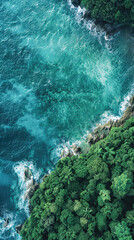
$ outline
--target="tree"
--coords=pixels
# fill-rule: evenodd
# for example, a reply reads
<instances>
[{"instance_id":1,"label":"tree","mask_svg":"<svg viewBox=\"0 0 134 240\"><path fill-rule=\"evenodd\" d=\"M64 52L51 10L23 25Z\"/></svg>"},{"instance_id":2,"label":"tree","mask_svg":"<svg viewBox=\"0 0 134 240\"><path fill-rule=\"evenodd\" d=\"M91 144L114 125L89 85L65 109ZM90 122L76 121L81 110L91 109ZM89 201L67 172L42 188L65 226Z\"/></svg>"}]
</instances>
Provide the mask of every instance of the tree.
<instances>
[{"instance_id":1,"label":"tree","mask_svg":"<svg viewBox=\"0 0 134 240\"><path fill-rule=\"evenodd\" d=\"M115 234L118 240L132 240L132 236L131 236L129 228L127 226L126 222L123 221L116 226L115 227Z\"/></svg>"},{"instance_id":2,"label":"tree","mask_svg":"<svg viewBox=\"0 0 134 240\"><path fill-rule=\"evenodd\" d=\"M130 0L125 0L124 3L125 8L128 9L131 7L132 3L132 1Z\"/></svg>"},{"instance_id":3,"label":"tree","mask_svg":"<svg viewBox=\"0 0 134 240\"><path fill-rule=\"evenodd\" d=\"M115 21L118 22L121 15L121 14L120 10L118 10L115 15Z\"/></svg>"},{"instance_id":4,"label":"tree","mask_svg":"<svg viewBox=\"0 0 134 240\"><path fill-rule=\"evenodd\" d=\"M112 185L112 187L111 187L113 191L114 196L118 198L119 199L120 199L126 196L127 193L129 192L132 185L132 180L129 178L128 177L125 173L123 173L119 176L114 178Z\"/></svg>"},{"instance_id":5,"label":"tree","mask_svg":"<svg viewBox=\"0 0 134 240\"><path fill-rule=\"evenodd\" d=\"M22 240L41 240L45 239L52 240L104 240L110 240L114 239L119 240L130 240L134 239L134 234L133 230L134 218L133 198L134 194L133 184L134 164L134 118L127 120L124 126L112 128L108 136L104 139L98 142L92 146L87 154L73 157L68 157L60 160L55 169L40 185L39 189L34 194L31 200L32 208L33 208L29 218L24 224L21 231ZM120 142L116 147L117 139L119 138Z\"/></svg>"}]
</instances>

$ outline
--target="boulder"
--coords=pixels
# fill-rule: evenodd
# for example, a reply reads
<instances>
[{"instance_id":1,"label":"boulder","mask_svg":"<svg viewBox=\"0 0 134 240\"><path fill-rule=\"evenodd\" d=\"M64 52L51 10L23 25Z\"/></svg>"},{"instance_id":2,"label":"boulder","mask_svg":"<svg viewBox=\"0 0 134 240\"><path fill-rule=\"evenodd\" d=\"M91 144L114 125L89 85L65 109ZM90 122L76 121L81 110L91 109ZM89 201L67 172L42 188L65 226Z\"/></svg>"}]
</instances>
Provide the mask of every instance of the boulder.
<instances>
[{"instance_id":1,"label":"boulder","mask_svg":"<svg viewBox=\"0 0 134 240\"><path fill-rule=\"evenodd\" d=\"M24 180L27 181L31 178L32 174L31 170L27 167L25 167L24 170Z\"/></svg>"},{"instance_id":2,"label":"boulder","mask_svg":"<svg viewBox=\"0 0 134 240\"><path fill-rule=\"evenodd\" d=\"M105 138L105 134L103 134L100 136L100 140L101 139Z\"/></svg>"},{"instance_id":3,"label":"boulder","mask_svg":"<svg viewBox=\"0 0 134 240\"><path fill-rule=\"evenodd\" d=\"M109 129L111 129L114 122L111 120L105 125L105 129L111 130Z\"/></svg>"},{"instance_id":4,"label":"boulder","mask_svg":"<svg viewBox=\"0 0 134 240\"><path fill-rule=\"evenodd\" d=\"M26 186L26 190L27 189L24 195L24 200L28 200L29 211L31 212L32 211L32 207L30 201L32 197L33 196L35 191L39 188L39 183L35 183L35 181L32 175L32 173L30 169L28 168L30 167L25 167L24 170L24 178ZM17 230L15 231L21 231L19 230L22 226L23 225L20 225L16 226Z\"/></svg>"},{"instance_id":5,"label":"boulder","mask_svg":"<svg viewBox=\"0 0 134 240\"><path fill-rule=\"evenodd\" d=\"M121 118L116 121L113 125L114 127L123 126L124 122L131 117L134 116L134 94L130 99L129 104L128 102L127 107L124 113Z\"/></svg>"},{"instance_id":6,"label":"boulder","mask_svg":"<svg viewBox=\"0 0 134 240\"><path fill-rule=\"evenodd\" d=\"M134 95L133 95L130 100L130 104L131 106L134 105Z\"/></svg>"},{"instance_id":7,"label":"boulder","mask_svg":"<svg viewBox=\"0 0 134 240\"><path fill-rule=\"evenodd\" d=\"M20 233L21 230L23 225L21 224L16 226L15 225L15 229L17 233Z\"/></svg>"},{"instance_id":8,"label":"boulder","mask_svg":"<svg viewBox=\"0 0 134 240\"><path fill-rule=\"evenodd\" d=\"M7 227L8 223L9 225L9 218L5 218L7 219L4 219L4 223L3 226L4 228Z\"/></svg>"},{"instance_id":9,"label":"boulder","mask_svg":"<svg viewBox=\"0 0 134 240\"><path fill-rule=\"evenodd\" d=\"M29 179L26 183L26 188L27 190L34 185L34 180L32 175L31 179Z\"/></svg>"},{"instance_id":10,"label":"boulder","mask_svg":"<svg viewBox=\"0 0 134 240\"><path fill-rule=\"evenodd\" d=\"M93 142L93 136L90 132L87 137L88 143L92 144Z\"/></svg>"},{"instance_id":11,"label":"boulder","mask_svg":"<svg viewBox=\"0 0 134 240\"><path fill-rule=\"evenodd\" d=\"M61 152L60 158L62 158L71 157L72 155L72 153L69 148L65 147L67 148L64 148Z\"/></svg>"},{"instance_id":12,"label":"boulder","mask_svg":"<svg viewBox=\"0 0 134 240\"><path fill-rule=\"evenodd\" d=\"M24 197L25 201L27 199L29 202L32 197L35 191L39 188L39 184L37 183L36 183L30 187L27 191Z\"/></svg>"},{"instance_id":13,"label":"boulder","mask_svg":"<svg viewBox=\"0 0 134 240\"><path fill-rule=\"evenodd\" d=\"M30 213L32 212L33 208L32 204L31 206L31 201L29 201L28 204L29 209Z\"/></svg>"},{"instance_id":14,"label":"boulder","mask_svg":"<svg viewBox=\"0 0 134 240\"><path fill-rule=\"evenodd\" d=\"M77 144L74 144L71 146L74 154L76 154L76 155L81 153L81 147L76 145Z\"/></svg>"},{"instance_id":15,"label":"boulder","mask_svg":"<svg viewBox=\"0 0 134 240\"><path fill-rule=\"evenodd\" d=\"M99 141L100 139L99 135L97 134L96 134L93 140L93 143L95 143Z\"/></svg>"},{"instance_id":16,"label":"boulder","mask_svg":"<svg viewBox=\"0 0 134 240\"><path fill-rule=\"evenodd\" d=\"M60 156L60 158L63 158L64 156L64 149L62 149Z\"/></svg>"},{"instance_id":17,"label":"boulder","mask_svg":"<svg viewBox=\"0 0 134 240\"><path fill-rule=\"evenodd\" d=\"M83 18L87 20L91 18L91 14L90 11L86 10L84 13Z\"/></svg>"},{"instance_id":18,"label":"boulder","mask_svg":"<svg viewBox=\"0 0 134 240\"><path fill-rule=\"evenodd\" d=\"M134 116L134 95L133 95L130 100L128 104L128 106L125 111L121 118L116 120L117 121L111 120L106 123L102 125L99 124L99 126L97 123L96 127L93 132L88 134L87 139L87 143L88 141L89 145L93 144L97 142L101 139L105 138L109 133L112 127L118 127L123 126L124 122L131 117Z\"/></svg>"}]
</instances>

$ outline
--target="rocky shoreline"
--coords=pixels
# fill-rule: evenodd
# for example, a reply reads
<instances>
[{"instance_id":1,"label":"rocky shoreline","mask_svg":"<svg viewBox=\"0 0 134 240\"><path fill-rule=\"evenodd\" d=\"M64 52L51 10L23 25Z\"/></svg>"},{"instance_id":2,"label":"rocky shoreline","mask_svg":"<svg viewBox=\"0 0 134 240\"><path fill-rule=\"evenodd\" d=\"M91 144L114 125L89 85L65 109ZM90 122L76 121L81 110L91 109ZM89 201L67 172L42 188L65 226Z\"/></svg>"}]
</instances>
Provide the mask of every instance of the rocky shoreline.
<instances>
[{"instance_id":1,"label":"rocky shoreline","mask_svg":"<svg viewBox=\"0 0 134 240\"><path fill-rule=\"evenodd\" d=\"M87 136L86 142L88 143L88 150L92 144L94 144L100 140L106 138L109 133L112 127L118 127L123 126L123 125L127 119L131 118L129 117L134 117L134 94L130 99L130 100L124 113L121 117L122 118L115 120L117 121L111 120L106 123L102 125L101 124L96 127L93 132L89 133ZM32 210L31 204L30 204L32 196L33 196L35 191L39 188L39 183L35 182L34 178L31 171L32 170L27 167L25 167L24 170L24 180L26 184L26 192L24 198L26 200L28 200L29 211L31 212ZM70 149L67 148L62 150L60 157L61 158L71 157L71 156L75 155L79 156L82 152L82 150L81 146L77 146L77 144L73 144ZM15 226L17 233L20 233L21 229L23 226L23 224L22 224ZM45 174L42 180L43 182L49 175L49 174ZM7 225L8 224L5 224L5 228Z\"/></svg>"},{"instance_id":2,"label":"rocky shoreline","mask_svg":"<svg viewBox=\"0 0 134 240\"><path fill-rule=\"evenodd\" d=\"M117 121L111 120L106 123L102 125L100 124L95 128L93 132L89 133L87 136L86 142L88 143L88 151L92 144L94 144L100 140L104 139L109 133L112 127L118 127L123 126L124 122L131 117L134 116L134 94L130 99L127 105L127 107L124 113L120 118L116 120ZM61 158L70 157L73 155L77 155L79 156L83 151L82 147L79 144L77 147L77 144L73 144L70 149L68 148L64 148L62 151L60 156Z\"/></svg>"},{"instance_id":3,"label":"rocky shoreline","mask_svg":"<svg viewBox=\"0 0 134 240\"><path fill-rule=\"evenodd\" d=\"M92 20L94 23L98 31L100 31L100 29L103 31L105 31L107 36L112 35L119 31L121 29L127 29L125 28L129 29L129 31L132 35L133 37L134 35L134 27L127 25L119 24L115 24L109 23L105 21L101 18L102 19L92 19L90 11L85 9L84 14L83 12L83 16L82 18L87 21L90 20ZM75 7L79 7L84 8L81 5L81 0L71 0L72 5Z\"/></svg>"},{"instance_id":4,"label":"rocky shoreline","mask_svg":"<svg viewBox=\"0 0 134 240\"><path fill-rule=\"evenodd\" d=\"M124 113L121 117L122 118L117 119L116 121L112 120L111 120L106 123L102 125L100 125L96 128L95 129L94 131L87 136L87 140L90 145L94 144L100 140L105 138L109 133L112 127L118 127L123 126L124 122L131 117L134 116L134 94L130 99L130 100L126 109Z\"/></svg>"}]
</instances>

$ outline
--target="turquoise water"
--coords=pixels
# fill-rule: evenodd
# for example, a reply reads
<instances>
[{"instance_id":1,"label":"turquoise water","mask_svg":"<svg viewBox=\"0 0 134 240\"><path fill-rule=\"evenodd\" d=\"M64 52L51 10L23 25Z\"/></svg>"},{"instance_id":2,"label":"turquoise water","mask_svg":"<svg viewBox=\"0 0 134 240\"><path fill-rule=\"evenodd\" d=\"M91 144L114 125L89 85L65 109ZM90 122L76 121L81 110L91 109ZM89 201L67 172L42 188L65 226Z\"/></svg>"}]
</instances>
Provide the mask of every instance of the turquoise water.
<instances>
[{"instance_id":1,"label":"turquoise water","mask_svg":"<svg viewBox=\"0 0 134 240\"><path fill-rule=\"evenodd\" d=\"M119 116L124 110L123 106L133 92L134 56L134 40L127 30L121 30L114 35L107 38L104 32L98 32L91 21L87 23L82 20L82 13L80 9L72 8L67 1L45 0L11 0L0 2L0 240L6 240L21 239L14 229L15 225L22 223L28 215L27 203L24 201L23 197L25 190L25 186L23 174L24 166L28 166L32 169L34 176L37 180L41 179L44 173L54 168L59 157L59 153L63 146L81 139L98 122L105 118L114 117ZM10 221L6 229L3 227L4 219L8 217Z\"/></svg>"}]
</instances>

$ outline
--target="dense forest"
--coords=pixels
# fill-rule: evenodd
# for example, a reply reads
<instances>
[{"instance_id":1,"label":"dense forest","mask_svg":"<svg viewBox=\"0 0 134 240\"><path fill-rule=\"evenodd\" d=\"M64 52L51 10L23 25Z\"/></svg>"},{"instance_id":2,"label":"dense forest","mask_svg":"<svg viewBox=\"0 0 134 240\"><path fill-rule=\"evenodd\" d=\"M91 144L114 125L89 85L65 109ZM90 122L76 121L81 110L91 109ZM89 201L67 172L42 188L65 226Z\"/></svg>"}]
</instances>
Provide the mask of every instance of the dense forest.
<instances>
[{"instance_id":1,"label":"dense forest","mask_svg":"<svg viewBox=\"0 0 134 240\"><path fill-rule=\"evenodd\" d=\"M93 0L80 0L79 3L87 9L88 9L92 18L101 20L105 21L109 23L116 23L125 25L129 25L134 26L134 0Z\"/></svg>"},{"instance_id":2,"label":"dense forest","mask_svg":"<svg viewBox=\"0 0 134 240\"><path fill-rule=\"evenodd\" d=\"M113 127L107 137L92 145L88 153L84 155L63 158L58 161L56 168L48 177L46 177L34 194L31 200L32 210L30 217L24 224L21 231L22 240L41 240L45 239L52 240L105 240L130 240L134 239L134 188L133 184L134 170L134 117L131 117L123 126L117 127Z\"/></svg>"}]
</instances>

